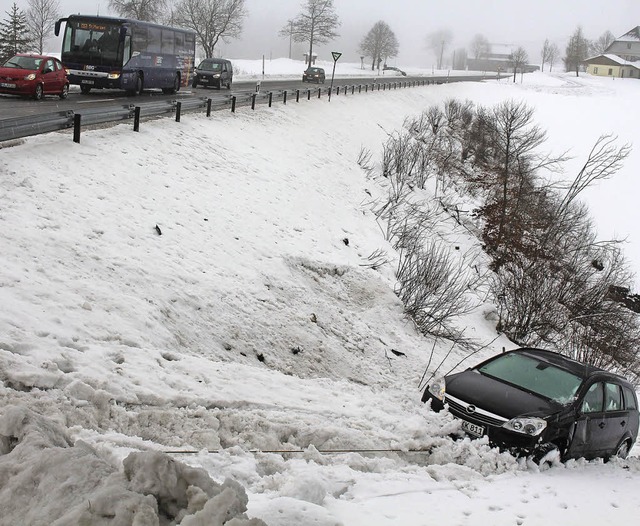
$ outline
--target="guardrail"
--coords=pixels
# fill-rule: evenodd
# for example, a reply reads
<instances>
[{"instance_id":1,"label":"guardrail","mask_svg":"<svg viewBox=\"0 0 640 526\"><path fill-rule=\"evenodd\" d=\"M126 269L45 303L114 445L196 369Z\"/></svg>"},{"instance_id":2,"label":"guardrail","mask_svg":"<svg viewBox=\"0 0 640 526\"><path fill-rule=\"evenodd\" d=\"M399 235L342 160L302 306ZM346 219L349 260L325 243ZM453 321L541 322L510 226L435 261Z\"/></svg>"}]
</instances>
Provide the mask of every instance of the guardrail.
<instances>
[{"instance_id":1,"label":"guardrail","mask_svg":"<svg viewBox=\"0 0 640 526\"><path fill-rule=\"evenodd\" d=\"M208 117L212 112L230 108L234 113L237 106L250 106L253 110L259 104L266 104L270 106L275 102L298 102L302 99L322 98L323 94L329 97L334 96L376 91L382 91L440 83L435 81L421 80L408 80L393 82L338 86L288 90L278 90L262 92L241 92L223 97L211 98L189 98L178 100L144 103L137 106L133 104L98 108L88 108L76 111L72 110L40 115L0 119L0 142L8 141L50 132L73 128L73 141L80 142L82 127L122 121L132 119L134 123L134 131L138 131L141 118L173 114L178 122L183 112L205 109Z\"/></svg>"}]
</instances>

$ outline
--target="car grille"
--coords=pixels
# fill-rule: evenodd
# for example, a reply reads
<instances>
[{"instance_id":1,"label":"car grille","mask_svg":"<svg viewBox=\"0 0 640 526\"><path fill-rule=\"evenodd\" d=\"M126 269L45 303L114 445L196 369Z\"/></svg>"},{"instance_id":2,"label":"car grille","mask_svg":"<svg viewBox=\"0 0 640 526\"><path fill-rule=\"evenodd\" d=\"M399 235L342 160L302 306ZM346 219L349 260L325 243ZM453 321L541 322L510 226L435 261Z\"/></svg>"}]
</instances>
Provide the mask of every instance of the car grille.
<instances>
[{"instance_id":1,"label":"car grille","mask_svg":"<svg viewBox=\"0 0 640 526\"><path fill-rule=\"evenodd\" d=\"M508 419L482 409L472 404L467 403L448 394L445 394L445 402L448 404L450 412L457 417L474 422L480 423L497 427L500 427L509 420Z\"/></svg>"}]
</instances>

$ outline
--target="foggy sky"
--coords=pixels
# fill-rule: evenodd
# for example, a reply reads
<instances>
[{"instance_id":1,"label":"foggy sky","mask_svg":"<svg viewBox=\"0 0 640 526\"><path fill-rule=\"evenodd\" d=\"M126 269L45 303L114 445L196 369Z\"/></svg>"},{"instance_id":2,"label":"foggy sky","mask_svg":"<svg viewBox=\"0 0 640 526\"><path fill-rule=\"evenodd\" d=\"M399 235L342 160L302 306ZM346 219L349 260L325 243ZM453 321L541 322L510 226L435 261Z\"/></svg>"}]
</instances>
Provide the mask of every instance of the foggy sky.
<instances>
[{"instance_id":1,"label":"foggy sky","mask_svg":"<svg viewBox=\"0 0 640 526\"><path fill-rule=\"evenodd\" d=\"M640 24L640 3L636 0L609 0L605 2L590 2L583 0L445 0L441 2L421 0L333 0L342 23L339 32L341 36L330 44L318 48L319 59L330 60L330 51L341 51L345 61L359 61L358 45L366 32L379 20L387 22L398 37L400 44L400 55L389 62L401 66L432 67L436 57L425 45L426 34L439 29L448 29L454 34L454 42L449 50L467 46L474 35L481 32L491 42L526 47L531 63L539 62L539 52L545 37L558 44L562 54L569 36L580 24L588 38L595 39L608 29L617 37ZM288 57L289 53L289 40L278 36L278 31L299 12L303 0L245 0L249 15L245 21L242 38L220 46L216 53L232 58ZM110 15L108 0L59 0L62 16L74 13ZM293 58L301 58L306 46L302 44L293 44ZM27 10L27 0L16 0L18 7ZM10 0L2 3L6 12L11 4ZM50 51L57 51L59 46L52 43Z\"/></svg>"}]
</instances>

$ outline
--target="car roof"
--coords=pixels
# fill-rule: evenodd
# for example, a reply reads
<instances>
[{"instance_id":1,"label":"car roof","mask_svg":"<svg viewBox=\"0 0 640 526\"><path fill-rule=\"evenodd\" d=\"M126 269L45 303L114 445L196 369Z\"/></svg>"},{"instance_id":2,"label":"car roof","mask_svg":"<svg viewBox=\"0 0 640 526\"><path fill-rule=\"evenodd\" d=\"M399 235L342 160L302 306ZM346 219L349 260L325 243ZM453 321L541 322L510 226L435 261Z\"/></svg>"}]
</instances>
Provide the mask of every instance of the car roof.
<instances>
[{"instance_id":1,"label":"car roof","mask_svg":"<svg viewBox=\"0 0 640 526\"><path fill-rule=\"evenodd\" d=\"M617 374L598 367L575 360L559 353L553 351L536 348L524 347L507 352L510 353L518 353L527 355L557 366L569 371L577 376L584 378L590 377L595 374L602 374L621 381L627 384L631 385L629 381L623 377Z\"/></svg>"},{"instance_id":2,"label":"car roof","mask_svg":"<svg viewBox=\"0 0 640 526\"><path fill-rule=\"evenodd\" d=\"M13 56L15 56L45 59L53 59L60 60L56 58L57 57L47 55L43 55L27 53L17 53Z\"/></svg>"}]
</instances>

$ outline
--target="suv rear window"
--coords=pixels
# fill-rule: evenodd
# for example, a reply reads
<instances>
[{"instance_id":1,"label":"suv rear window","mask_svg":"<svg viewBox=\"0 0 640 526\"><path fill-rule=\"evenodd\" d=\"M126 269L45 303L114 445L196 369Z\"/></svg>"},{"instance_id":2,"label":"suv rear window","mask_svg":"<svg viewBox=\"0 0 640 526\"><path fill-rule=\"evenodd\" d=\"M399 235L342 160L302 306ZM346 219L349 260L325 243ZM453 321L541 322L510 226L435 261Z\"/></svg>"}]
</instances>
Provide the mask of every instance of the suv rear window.
<instances>
[{"instance_id":1,"label":"suv rear window","mask_svg":"<svg viewBox=\"0 0 640 526\"><path fill-rule=\"evenodd\" d=\"M637 403L635 395L629 388L623 386L623 390L625 402L625 408L628 409L637 409Z\"/></svg>"}]
</instances>

